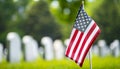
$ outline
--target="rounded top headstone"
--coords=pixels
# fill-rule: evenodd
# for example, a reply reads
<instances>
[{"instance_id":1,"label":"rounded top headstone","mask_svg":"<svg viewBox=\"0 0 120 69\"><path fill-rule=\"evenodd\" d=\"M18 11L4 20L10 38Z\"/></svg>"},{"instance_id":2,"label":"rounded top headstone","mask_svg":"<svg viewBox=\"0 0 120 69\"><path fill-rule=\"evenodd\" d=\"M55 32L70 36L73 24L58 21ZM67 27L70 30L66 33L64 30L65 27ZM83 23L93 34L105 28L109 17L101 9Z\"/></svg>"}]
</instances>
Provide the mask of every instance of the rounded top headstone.
<instances>
[{"instance_id":1,"label":"rounded top headstone","mask_svg":"<svg viewBox=\"0 0 120 69\"><path fill-rule=\"evenodd\" d=\"M1 42L0 44L0 48L3 48L3 44Z\"/></svg>"},{"instance_id":2,"label":"rounded top headstone","mask_svg":"<svg viewBox=\"0 0 120 69\"><path fill-rule=\"evenodd\" d=\"M117 40L114 40L114 44L115 46L119 46L119 40L115 39Z\"/></svg>"},{"instance_id":3,"label":"rounded top headstone","mask_svg":"<svg viewBox=\"0 0 120 69\"><path fill-rule=\"evenodd\" d=\"M106 44L105 40L99 40L98 42L98 46L102 47L106 46Z\"/></svg>"},{"instance_id":4,"label":"rounded top headstone","mask_svg":"<svg viewBox=\"0 0 120 69\"><path fill-rule=\"evenodd\" d=\"M3 46L2 42L1 44L0 42L0 46Z\"/></svg>"},{"instance_id":5,"label":"rounded top headstone","mask_svg":"<svg viewBox=\"0 0 120 69\"><path fill-rule=\"evenodd\" d=\"M70 39L66 39L64 42L65 45L68 46Z\"/></svg>"},{"instance_id":6,"label":"rounded top headstone","mask_svg":"<svg viewBox=\"0 0 120 69\"><path fill-rule=\"evenodd\" d=\"M113 49L117 47L119 47L119 40L115 39L117 40L115 40L110 44L110 48Z\"/></svg>"},{"instance_id":7,"label":"rounded top headstone","mask_svg":"<svg viewBox=\"0 0 120 69\"><path fill-rule=\"evenodd\" d=\"M61 40L55 40L53 45L55 49L59 50L63 45Z\"/></svg>"},{"instance_id":8,"label":"rounded top headstone","mask_svg":"<svg viewBox=\"0 0 120 69\"><path fill-rule=\"evenodd\" d=\"M47 36L45 38L44 36L41 40L41 43L45 45L47 44L51 44L52 42L52 38L51 38Z\"/></svg>"},{"instance_id":9,"label":"rounded top headstone","mask_svg":"<svg viewBox=\"0 0 120 69\"><path fill-rule=\"evenodd\" d=\"M8 32L7 39L9 40L16 39L14 38L19 38L19 35L15 32L10 32L9 34Z\"/></svg>"},{"instance_id":10,"label":"rounded top headstone","mask_svg":"<svg viewBox=\"0 0 120 69\"><path fill-rule=\"evenodd\" d=\"M32 36L27 35L25 36L24 36L22 40L23 40L23 43L27 43L31 41L33 39Z\"/></svg>"}]
</instances>

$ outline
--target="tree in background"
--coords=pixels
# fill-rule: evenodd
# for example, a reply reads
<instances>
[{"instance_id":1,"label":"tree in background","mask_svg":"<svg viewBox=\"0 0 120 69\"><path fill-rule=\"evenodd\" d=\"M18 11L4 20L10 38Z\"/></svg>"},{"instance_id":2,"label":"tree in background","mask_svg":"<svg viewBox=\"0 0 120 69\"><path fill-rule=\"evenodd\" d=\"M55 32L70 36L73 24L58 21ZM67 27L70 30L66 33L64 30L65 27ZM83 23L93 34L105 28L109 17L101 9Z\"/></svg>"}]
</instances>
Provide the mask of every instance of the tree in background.
<instances>
[{"instance_id":1,"label":"tree in background","mask_svg":"<svg viewBox=\"0 0 120 69\"><path fill-rule=\"evenodd\" d=\"M61 29L62 32L61 32L63 36L62 39L65 39L70 37L71 29L72 31L72 26L74 22L79 8L81 4L81 1L83 0L50 0L46 1L48 2L51 14L54 16L56 22L60 24L62 28Z\"/></svg>"},{"instance_id":2,"label":"tree in background","mask_svg":"<svg viewBox=\"0 0 120 69\"><path fill-rule=\"evenodd\" d=\"M20 34L20 36L23 36L27 34L30 35L34 36L37 40L39 40L44 36L50 36L54 39L58 39L56 38L62 39L69 38L72 27L73 24L79 8L82 0L1 0L0 3L0 42L5 43L6 38L6 34L9 32L16 32ZM115 39L119 39L120 41L119 32L119 28L120 22L119 24L120 12L120 8L119 10L120 5L120 1L118 0L98 0L100 1L94 0L85 0L85 9L88 14L93 18L100 27L102 31L101 35L100 35L99 39L104 39L109 43L113 41ZM51 14L52 12L52 16ZM36 1L38 2L35 2Z\"/></svg>"},{"instance_id":3,"label":"tree in background","mask_svg":"<svg viewBox=\"0 0 120 69\"><path fill-rule=\"evenodd\" d=\"M118 39L120 40L119 34L120 34L119 30L120 26L119 28L120 22L119 24L120 20L120 8L119 10L120 5L120 1L118 0L98 0L100 1L94 0L85 0L85 9L90 16L95 20L100 27L102 32L101 33L100 37L98 38L101 39L105 39L108 43L108 44L112 42L114 39ZM80 6L82 0L55 0L57 1L53 0L50 0L51 4L50 2L50 6L54 6L51 9L51 11L54 16L58 22L63 23L69 24L68 26L74 23L75 17ZM64 33L65 34L68 34L66 33L65 32L64 30ZM67 29L70 29L69 26ZM58 4L53 4L56 3ZM71 30L67 30L69 31ZM67 35L66 37L68 37Z\"/></svg>"},{"instance_id":4,"label":"tree in background","mask_svg":"<svg viewBox=\"0 0 120 69\"><path fill-rule=\"evenodd\" d=\"M42 0L37 2L30 8L30 10L26 12L26 18L23 23L20 24L19 28L21 28L24 32L25 34L24 35L28 34L26 35L31 35L36 39L39 41L40 41L42 37L47 36L49 36L54 39L61 39L62 35L61 33L60 26L55 22L53 17L52 16L49 11L49 8L46 2Z\"/></svg>"},{"instance_id":5,"label":"tree in background","mask_svg":"<svg viewBox=\"0 0 120 69\"><path fill-rule=\"evenodd\" d=\"M62 25L62 29L63 39L65 38L69 38L70 36L70 34L72 29L72 25L73 25L76 18L76 16L80 7L81 3L82 5L82 0L50 0L48 1L50 8L50 10L53 16L55 17L56 21ZM94 5L90 2L93 2L95 0L85 0L84 5L85 5L85 9L92 17L92 11L94 11L94 9L98 8L100 6L103 1L104 0L97 1L97 4L95 1Z\"/></svg>"},{"instance_id":6,"label":"tree in background","mask_svg":"<svg viewBox=\"0 0 120 69\"><path fill-rule=\"evenodd\" d=\"M54 19L51 15L49 11L49 9L47 3L44 1L39 1L35 2L34 0L24 0L26 1L20 0L3 0L5 1L0 1L0 13L1 11L0 16L1 14L0 19L1 23L0 24L0 42L4 43L5 45L6 41L6 37L7 33L12 32L17 32L21 37L25 35L30 35L34 37L38 40L40 41L41 37L45 36L49 36L53 38L54 39L60 38L62 37L60 27L54 20Z\"/></svg>"},{"instance_id":7,"label":"tree in background","mask_svg":"<svg viewBox=\"0 0 120 69\"><path fill-rule=\"evenodd\" d=\"M7 23L8 25L10 20L11 20L13 13L15 13L16 9L17 10L15 6L13 1L7 0L0 0L0 42L3 42L4 43L5 38L7 31L8 27L7 29Z\"/></svg>"},{"instance_id":8,"label":"tree in background","mask_svg":"<svg viewBox=\"0 0 120 69\"><path fill-rule=\"evenodd\" d=\"M58 21L60 23L64 23L69 24L73 23L77 14L77 12L81 4L81 1L83 0L50 0L49 5L50 5L50 9L51 13L55 16L57 22Z\"/></svg>"},{"instance_id":9,"label":"tree in background","mask_svg":"<svg viewBox=\"0 0 120 69\"><path fill-rule=\"evenodd\" d=\"M108 43L109 44L115 39L119 39L120 41L120 36L119 38L120 34L120 30L119 32L120 28L120 22L119 24L120 20L120 1L118 0L104 0L104 1L100 7L96 9L95 10L93 13L94 15L91 16L95 18L94 19L98 22L96 23L99 23L99 25L102 31L101 34L100 39L105 39Z\"/></svg>"},{"instance_id":10,"label":"tree in background","mask_svg":"<svg viewBox=\"0 0 120 69\"><path fill-rule=\"evenodd\" d=\"M23 20L24 10L26 7L26 6L29 2L29 0L25 0L23 3L23 0L18 0L20 1L16 0L0 0L0 42L1 42L5 44L6 42L6 37L9 32L16 32L20 34L21 32L22 34L22 30L19 28L18 27L20 23L21 20Z\"/></svg>"}]
</instances>

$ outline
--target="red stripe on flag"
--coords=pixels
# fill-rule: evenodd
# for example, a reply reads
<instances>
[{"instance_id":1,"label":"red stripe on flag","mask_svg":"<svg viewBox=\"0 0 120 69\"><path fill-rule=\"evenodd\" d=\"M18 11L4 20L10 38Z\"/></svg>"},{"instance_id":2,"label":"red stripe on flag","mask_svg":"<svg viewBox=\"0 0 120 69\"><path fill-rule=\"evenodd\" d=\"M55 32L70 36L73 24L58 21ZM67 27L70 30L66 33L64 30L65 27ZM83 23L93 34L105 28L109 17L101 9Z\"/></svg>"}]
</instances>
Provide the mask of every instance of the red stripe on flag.
<instances>
[{"instance_id":1,"label":"red stripe on flag","mask_svg":"<svg viewBox=\"0 0 120 69\"><path fill-rule=\"evenodd\" d=\"M73 59L77 48L78 48L80 42L83 35L83 33L82 31L77 42L74 49L73 50L71 58Z\"/></svg>"},{"instance_id":2,"label":"red stripe on flag","mask_svg":"<svg viewBox=\"0 0 120 69\"><path fill-rule=\"evenodd\" d=\"M90 42L90 43L87 48L84 54L81 62L80 65L82 67L83 62L90 48L94 41L100 33L101 32L99 28L95 35Z\"/></svg>"},{"instance_id":3,"label":"red stripe on flag","mask_svg":"<svg viewBox=\"0 0 120 69\"><path fill-rule=\"evenodd\" d=\"M78 30L76 29L73 36L71 36L72 38L71 39L68 47L65 55L68 57L68 55L72 46L73 43L75 39L78 32Z\"/></svg>"},{"instance_id":4,"label":"red stripe on flag","mask_svg":"<svg viewBox=\"0 0 120 69\"><path fill-rule=\"evenodd\" d=\"M79 59L84 46L87 40L95 28L96 26L96 24L92 24L94 25L91 27L89 31L85 37L80 49L75 62L78 62Z\"/></svg>"}]
</instances>

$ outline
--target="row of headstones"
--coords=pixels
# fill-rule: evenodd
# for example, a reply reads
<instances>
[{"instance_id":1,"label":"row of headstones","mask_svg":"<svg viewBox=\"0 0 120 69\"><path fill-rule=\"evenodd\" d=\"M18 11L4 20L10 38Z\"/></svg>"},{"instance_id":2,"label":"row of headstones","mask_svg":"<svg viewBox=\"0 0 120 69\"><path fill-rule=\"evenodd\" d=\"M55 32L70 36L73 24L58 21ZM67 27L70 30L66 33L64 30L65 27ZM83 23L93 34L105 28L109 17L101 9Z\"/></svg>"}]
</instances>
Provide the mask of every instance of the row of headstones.
<instances>
[{"instance_id":1,"label":"row of headstones","mask_svg":"<svg viewBox=\"0 0 120 69\"><path fill-rule=\"evenodd\" d=\"M23 37L22 41L21 43L21 40L18 34L14 32L10 32L12 33L8 33L7 37L8 45L7 50L9 51L4 53L7 55L7 59L11 62L20 62L22 55L22 49L24 52L24 57L26 61L32 61L36 60L39 56L39 53L43 56L44 53L44 57L46 60L59 59L57 60L62 59L63 59L65 55L64 54L66 46L68 46L69 39L65 40L64 45L61 40L55 40L53 43L53 40L49 37L44 37L41 39L41 43L43 46L44 47L39 47L37 42L33 37L29 36L28 35ZM118 57L120 55L119 52L120 52L119 49L119 40L114 40L110 45L110 47L108 47L105 41L106 40L99 40L97 45L92 46L92 52L96 55L100 56L104 56L112 54L113 56ZM3 51L3 46L4 45L0 44L0 62L2 61ZM24 45L25 46L22 46L22 42ZM23 49L21 48L24 47Z\"/></svg>"},{"instance_id":2,"label":"row of headstones","mask_svg":"<svg viewBox=\"0 0 120 69\"><path fill-rule=\"evenodd\" d=\"M105 56L111 55L115 57L119 57L120 55L120 44L119 40L114 40L110 45L110 46L107 45L105 40L99 40L97 45L92 46L92 52L96 55L104 57Z\"/></svg>"},{"instance_id":3,"label":"row of headstones","mask_svg":"<svg viewBox=\"0 0 120 69\"><path fill-rule=\"evenodd\" d=\"M56 40L53 42L52 38L48 37L43 37L41 40L41 44L44 46L40 47L39 48L37 41L31 36L27 35L23 37L22 41L21 43L21 39L20 37L17 33L13 32L9 32L11 33L8 33L7 38L7 45L8 45L6 49L5 48L3 52L3 46L0 42L0 62L2 61L3 57L6 57L7 60L12 63L16 62L20 62L22 57L26 60L24 61L32 61L36 60L39 56L39 54L43 56L44 54L45 58L44 56L45 60L59 59L57 60L65 58L64 57L65 48L64 45L63 45L61 40ZM22 45L23 42L23 47ZM55 55L55 59L54 57Z\"/></svg>"},{"instance_id":4,"label":"row of headstones","mask_svg":"<svg viewBox=\"0 0 120 69\"><path fill-rule=\"evenodd\" d=\"M8 51L6 55L7 56L7 60L10 62L20 62L20 61L22 57L23 56L24 57L26 61L33 61L37 58L38 54L38 45L36 40L30 36L27 35L23 37L22 41L24 41L22 42L21 43L21 38L20 37L17 33L13 32L9 32L11 33L8 33L7 38L7 43L8 47L7 45L7 51ZM23 46L22 47L22 43L25 45ZM22 52L24 52L24 53L22 56Z\"/></svg>"}]
</instances>

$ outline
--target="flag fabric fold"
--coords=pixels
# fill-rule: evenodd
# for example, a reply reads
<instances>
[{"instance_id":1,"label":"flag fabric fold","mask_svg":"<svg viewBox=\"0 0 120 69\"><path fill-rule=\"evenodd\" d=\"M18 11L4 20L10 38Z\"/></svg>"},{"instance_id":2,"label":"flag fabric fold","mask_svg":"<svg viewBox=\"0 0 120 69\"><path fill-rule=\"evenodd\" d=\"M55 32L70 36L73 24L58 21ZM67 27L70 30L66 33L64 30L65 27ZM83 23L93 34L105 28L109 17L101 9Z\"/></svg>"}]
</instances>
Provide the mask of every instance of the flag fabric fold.
<instances>
[{"instance_id":1,"label":"flag fabric fold","mask_svg":"<svg viewBox=\"0 0 120 69\"><path fill-rule=\"evenodd\" d=\"M72 30L70 38L70 41L65 53L66 56L73 60L79 65L82 67L84 60L87 54L93 43L101 31L100 30L100 29L94 20L88 16L83 7L83 6L82 4L79 10L76 18L75 23Z\"/></svg>"}]
</instances>

